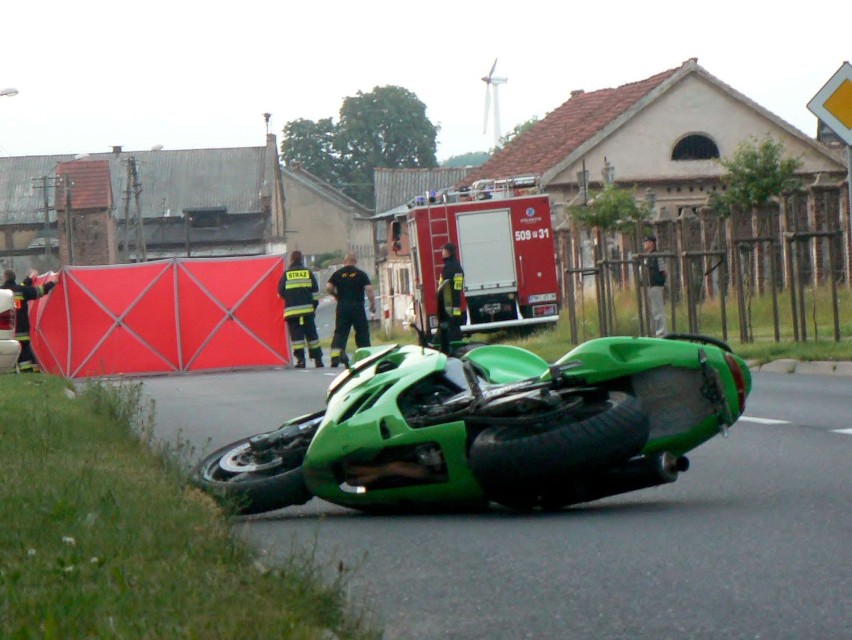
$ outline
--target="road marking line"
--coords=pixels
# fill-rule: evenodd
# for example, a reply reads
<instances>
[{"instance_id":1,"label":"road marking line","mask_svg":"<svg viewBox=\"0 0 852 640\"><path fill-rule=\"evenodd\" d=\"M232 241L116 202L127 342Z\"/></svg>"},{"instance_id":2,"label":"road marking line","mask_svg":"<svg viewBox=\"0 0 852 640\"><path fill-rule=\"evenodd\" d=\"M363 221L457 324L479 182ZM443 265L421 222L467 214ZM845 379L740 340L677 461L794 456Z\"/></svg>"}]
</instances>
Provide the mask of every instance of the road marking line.
<instances>
[{"instance_id":1,"label":"road marking line","mask_svg":"<svg viewBox=\"0 0 852 640\"><path fill-rule=\"evenodd\" d=\"M741 416L738 421L752 422L758 424L769 425L792 424L791 422L783 420L761 418L755 417ZM852 428L848 428L844 429L835 429L831 432L847 435L852 435Z\"/></svg>"},{"instance_id":2,"label":"road marking line","mask_svg":"<svg viewBox=\"0 0 852 640\"><path fill-rule=\"evenodd\" d=\"M739 417L739 421L743 421L752 422L759 424L771 425L784 424L792 424L788 421L782 420L761 418L744 416Z\"/></svg>"}]
</instances>

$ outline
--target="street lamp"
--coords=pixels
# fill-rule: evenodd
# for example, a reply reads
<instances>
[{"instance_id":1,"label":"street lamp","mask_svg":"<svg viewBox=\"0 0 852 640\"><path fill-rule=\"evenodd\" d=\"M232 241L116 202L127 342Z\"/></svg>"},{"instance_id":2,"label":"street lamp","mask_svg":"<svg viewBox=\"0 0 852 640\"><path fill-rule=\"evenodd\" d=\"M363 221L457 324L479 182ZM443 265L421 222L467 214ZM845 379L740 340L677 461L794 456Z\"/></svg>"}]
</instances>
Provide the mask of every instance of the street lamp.
<instances>
[{"instance_id":1,"label":"street lamp","mask_svg":"<svg viewBox=\"0 0 852 640\"><path fill-rule=\"evenodd\" d=\"M644 200L648 210L651 215L652 219L654 218L656 202L656 193L649 187L645 189Z\"/></svg>"},{"instance_id":2,"label":"street lamp","mask_svg":"<svg viewBox=\"0 0 852 640\"><path fill-rule=\"evenodd\" d=\"M585 159L582 166L582 170L577 171L577 175L578 189L582 192L584 205L588 204L588 196L589 174L585 167Z\"/></svg>"},{"instance_id":3,"label":"street lamp","mask_svg":"<svg viewBox=\"0 0 852 640\"><path fill-rule=\"evenodd\" d=\"M11 88L6 88L0 89L0 97L5 96L11 97L16 95L18 94L18 90L10 87Z\"/></svg>"},{"instance_id":4,"label":"street lamp","mask_svg":"<svg viewBox=\"0 0 852 640\"><path fill-rule=\"evenodd\" d=\"M605 157L605 162L602 171L602 176L605 184L613 184L615 180L615 168Z\"/></svg>"}]
</instances>

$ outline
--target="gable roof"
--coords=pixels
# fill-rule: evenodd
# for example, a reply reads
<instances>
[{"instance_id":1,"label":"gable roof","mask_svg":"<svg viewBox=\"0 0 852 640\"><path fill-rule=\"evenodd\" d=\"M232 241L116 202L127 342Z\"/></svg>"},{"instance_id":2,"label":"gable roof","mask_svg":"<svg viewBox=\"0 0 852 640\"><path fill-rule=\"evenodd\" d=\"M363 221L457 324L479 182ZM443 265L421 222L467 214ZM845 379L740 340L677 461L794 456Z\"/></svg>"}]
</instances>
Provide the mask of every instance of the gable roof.
<instances>
[{"instance_id":1,"label":"gable roof","mask_svg":"<svg viewBox=\"0 0 852 640\"><path fill-rule=\"evenodd\" d=\"M59 178L67 178L71 186L69 190L72 211L96 211L111 210L113 205L110 177L109 162L105 160L89 161L78 160L58 165L56 173ZM56 187L56 209L64 212L66 204L65 180L59 180Z\"/></svg>"},{"instance_id":2,"label":"gable roof","mask_svg":"<svg viewBox=\"0 0 852 640\"><path fill-rule=\"evenodd\" d=\"M404 205L416 196L453 186L463 181L472 170L470 167L437 167L433 168L374 168L375 200L376 198L375 213L382 214Z\"/></svg>"},{"instance_id":3,"label":"gable roof","mask_svg":"<svg viewBox=\"0 0 852 640\"><path fill-rule=\"evenodd\" d=\"M282 175L288 177L344 210L349 210L354 216L369 218L371 214L371 210L305 169L300 164L296 163L282 169Z\"/></svg>"},{"instance_id":4,"label":"gable roof","mask_svg":"<svg viewBox=\"0 0 852 640\"><path fill-rule=\"evenodd\" d=\"M627 84L617 88L609 88L591 92L573 91L571 98L493 155L491 159L470 174L467 183L484 178L502 178L520 175L530 175L543 176L645 96L652 90L674 75L677 69L670 69L642 81Z\"/></svg>"},{"instance_id":5,"label":"gable roof","mask_svg":"<svg viewBox=\"0 0 852 640\"><path fill-rule=\"evenodd\" d=\"M821 153L836 159L828 149L723 82L699 66L696 58L691 58L681 65L637 82L590 92L574 91L571 98L493 155L491 159L468 175L465 184L484 178L504 178L522 175L540 176L543 187L590 149L622 127L645 108L690 74L696 74L773 122L790 134Z\"/></svg>"},{"instance_id":6,"label":"gable roof","mask_svg":"<svg viewBox=\"0 0 852 640\"><path fill-rule=\"evenodd\" d=\"M185 209L225 208L229 214L261 214L267 212L275 179L267 175L270 159L277 164L277 151L273 143L258 147L176 150L119 151L91 155L75 164L107 161L111 181L112 205L118 218L123 215L125 193L128 189L127 160L132 156L136 160L141 188L140 205L144 218L180 216ZM47 182L51 221L57 219L53 209L55 202L54 179L58 165L76 160L72 155L48 155L40 156L0 157L0 224L14 224L44 222L44 196L42 188ZM135 211L135 203L131 200L131 211Z\"/></svg>"}]
</instances>

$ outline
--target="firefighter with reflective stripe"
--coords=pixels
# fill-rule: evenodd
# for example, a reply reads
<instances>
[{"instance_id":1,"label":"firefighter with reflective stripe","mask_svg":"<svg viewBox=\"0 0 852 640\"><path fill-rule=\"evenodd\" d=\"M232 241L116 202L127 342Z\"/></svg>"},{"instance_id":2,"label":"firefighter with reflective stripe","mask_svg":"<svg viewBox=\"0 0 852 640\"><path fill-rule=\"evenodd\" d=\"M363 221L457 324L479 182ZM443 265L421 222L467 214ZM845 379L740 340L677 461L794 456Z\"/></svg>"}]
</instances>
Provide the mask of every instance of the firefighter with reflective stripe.
<instances>
[{"instance_id":1,"label":"firefighter with reflective stripe","mask_svg":"<svg viewBox=\"0 0 852 640\"><path fill-rule=\"evenodd\" d=\"M442 256L444 260L444 264L437 292L438 304L438 339L440 351L449 353L450 342L462 340L461 326L462 322L462 296L464 288L464 273L461 265L457 258L457 251L455 245L448 243L442 247Z\"/></svg>"},{"instance_id":2,"label":"firefighter with reflective stripe","mask_svg":"<svg viewBox=\"0 0 852 640\"><path fill-rule=\"evenodd\" d=\"M374 314L376 309L375 294L368 275L356 266L357 258L354 253L347 253L344 259L344 266L333 273L326 285L327 291L336 298L335 328L331 346L331 367L337 367L340 363L347 364L348 360L345 351L350 331L353 327L355 331L355 342L357 347L371 347L369 327L364 306L365 293L369 300L370 312Z\"/></svg>"},{"instance_id":3,"label":"firefighter with reflective stripe","mask_svg":"<svg viewBox=\"0 0 852 640\"><path fill-rule=\"evenodd\" d=\"M315 311L319 301L319 289L317 281L312 271L304 266L301 252L296 250L291 253L289 266L282 276L278 284L278 293L284 301L284 317L287 324L296 361L295 368L305 368L305 345L307 345L309 356L314 362L317 368L323 367L322 352L315 322Z\"/></svg>"},{"instance_id":4,"label":"firefighter with reflective stripe","mask_svg":"<svg viewBox=\"0 0 852 640\"><path fill-rule=\"evenodd\" d=\"M16 283L16 274L12 269L6 269L3 274L4 281L0 288L13 290L16 312L16 330L15 337L22 346L18 360L18 370L22 372L33 372L39 370L36 360L31 348L29 325L29 313L28 302L39 298L48 293L55 286L55 282L49 281L41 285L34 285L32 279L38 274L34 270L20 283Z\"/></svg>"}]
</instances>

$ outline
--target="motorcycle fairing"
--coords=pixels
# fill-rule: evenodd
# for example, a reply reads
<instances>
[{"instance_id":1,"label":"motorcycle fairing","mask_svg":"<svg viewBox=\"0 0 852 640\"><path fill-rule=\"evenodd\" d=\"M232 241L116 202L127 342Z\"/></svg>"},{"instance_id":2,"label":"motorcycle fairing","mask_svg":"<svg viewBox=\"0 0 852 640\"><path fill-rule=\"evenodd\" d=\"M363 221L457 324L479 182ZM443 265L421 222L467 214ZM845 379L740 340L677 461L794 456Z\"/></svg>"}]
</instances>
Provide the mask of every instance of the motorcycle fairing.
<instances>
[{"instance_id":1,"label":"motorcycle fairing","mask_svg":"<svg viewBox=\"0 0 852 640\"><path fill-rule=\"evenodd\" d=\"M482 492L467 464L468 433L464 421L446 421L440 424L413 428L407 423L400 405L409 408L416 405L416 398L409 398L419 387L432 381L445 383L446 398L465 392L463 376L447 374L447 356L439 352L409 345L375 351L359 350L360 364L340 376L345 377L330 396L325 418L312 442L304 465L305 479L312 493L333 502L348 505L402 505L407 502L418 503L452 504L462 495L465 504L482 501ZM419 456L432 456L434 472L424 475L405 475L404 463L415 463ZM391 464L391 469L403 472L375 478L369 470ZM358 477L374 478L367 486L358 483Z\"/></svg>"}]
</instances>

